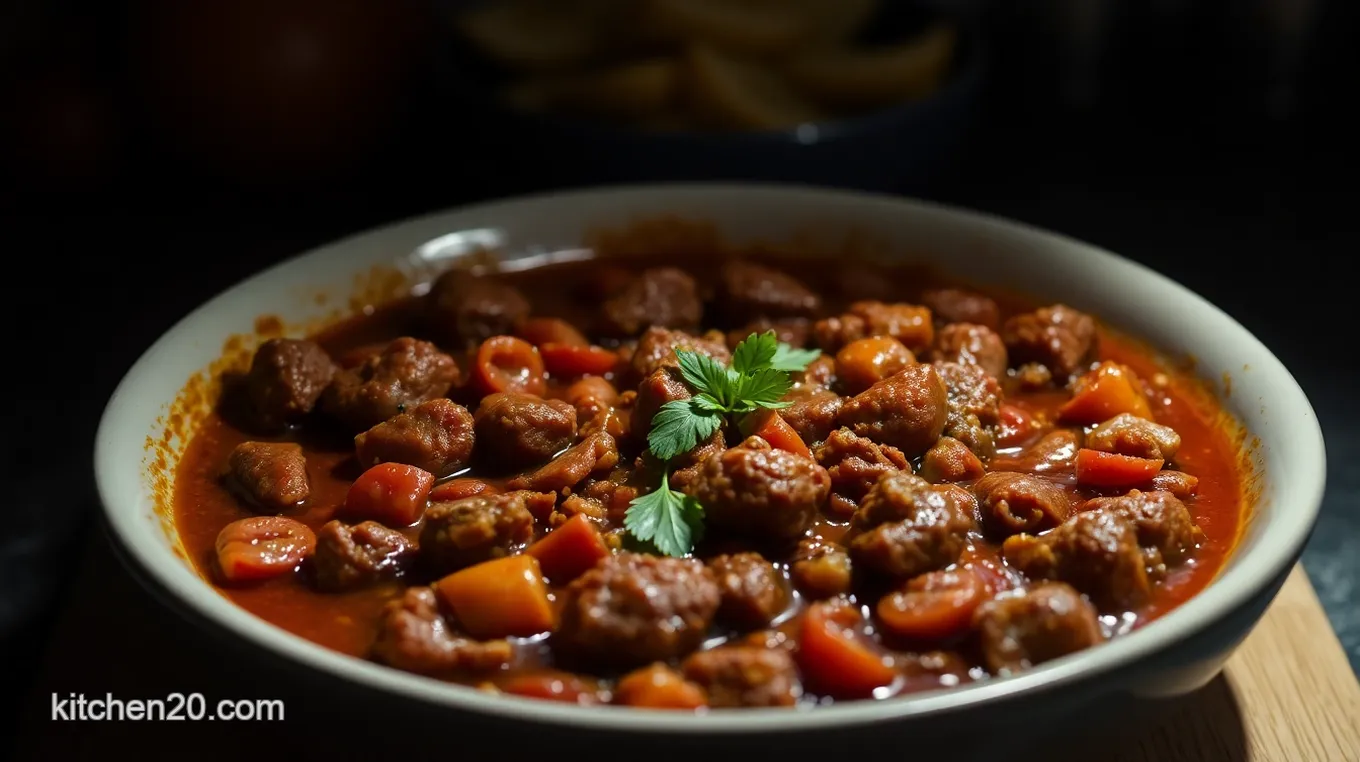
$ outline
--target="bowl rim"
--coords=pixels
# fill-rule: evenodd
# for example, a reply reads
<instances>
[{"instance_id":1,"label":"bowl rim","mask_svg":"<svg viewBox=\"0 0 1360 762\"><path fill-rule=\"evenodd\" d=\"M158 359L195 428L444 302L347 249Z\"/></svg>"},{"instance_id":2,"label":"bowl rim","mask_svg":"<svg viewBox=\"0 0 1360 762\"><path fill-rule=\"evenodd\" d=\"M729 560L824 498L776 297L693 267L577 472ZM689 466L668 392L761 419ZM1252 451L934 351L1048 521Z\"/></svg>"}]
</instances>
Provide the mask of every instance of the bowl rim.
<instances>
[{"instance_id":1,"label":"bowl rim","mask_svg":"<svg viewBox=\"0 0 1360 762\"><path fill-rule=\"evenodd\" d=\"M278 657L372 689L431 704L509 719L597 730L650 733L751 734L845 728L949 713L1080 683L1151 656L1203 630L1242 607L1296 561L1317 519L1326 482L1325 442L1314 410L1298 383L1275 355L1244 327L1198 294L1148 267L1089 244L1016 221L940 203L874 193L792 184L754 183L663 183L612 185L514 196L417 216L355 234L286 259L226 289L177 322L134 362L110 397L96 432L94 463L97 488L111 537L149 580L200 621L209 622ZM235 301L282 270L345 248L366 247L409 228L430 227L444 219L495 216L557 201L610 210L622 200L682 203L687 199L711 202L718 197L733 203L759 198L845 203L876 208L884 212L909 210L992 232L1001 238L1072 248L1099 261L1115 277L1142 279L1214 317L1251 356L1252 370L1271 379L1285 433L1276 434L1314 467L1297 475L1294 489L1271 508L1268 528L1253 547L1240 551L1253 560L1224 569L1212 584L1170 612L1130 634L1015 675L882 701L847 702L807 709L745 709L693 714L650 711L618 706L581 706L494 694L401 671L327 649L268 623L234 604L179 558L162 558L142 546L135 529L146 522L137 499L118 492L114 481L129 457L119 427L136 425L138 418L125 409L141 377L155 374L159 354L181 341L199 317L216 306Z\"/></svg>"}]
</instances>

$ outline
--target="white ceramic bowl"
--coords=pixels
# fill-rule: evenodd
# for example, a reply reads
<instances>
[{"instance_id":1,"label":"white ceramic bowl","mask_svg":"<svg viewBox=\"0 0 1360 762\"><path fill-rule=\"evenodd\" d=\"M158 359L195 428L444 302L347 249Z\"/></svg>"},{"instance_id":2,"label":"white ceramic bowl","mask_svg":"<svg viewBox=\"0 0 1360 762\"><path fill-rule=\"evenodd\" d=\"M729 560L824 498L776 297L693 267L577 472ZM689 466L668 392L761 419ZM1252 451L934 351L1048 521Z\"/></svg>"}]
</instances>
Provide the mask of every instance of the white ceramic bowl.
<instances>
[{"instance_id":1,"label":"white ceramic bowl","mask_svg":"<svg viewBox=\"0 0 1360 762\"><path fill-rule=\"evenodd\" d=\"M1180 695L1205 684L1255 623L1296 560L1316 518L1324 487L1324 445L1315 414L1291 374L1255 337L1204 299L1146 268L1079 242L1007 221L921 202L838 191L758 185L674 185L625 187L519 198L432 215L362 234L284 262L224 292L178 323L134 364L109 402L96 437L96 478L111 537L141 575L187 613L299 665L420 702L508 720L572 727L572 732L601 731L706 735L814 732L892 721L888 728L921 729L926 718L964 729L1003 714L1031 722L1023 707L1085 704L1112 692L1149 696ZM318 647L247 613L220 595L175 551L177 540L155 509L155 493L166 473L142 447L145 441L162 437L166 412L188 380L214 363L229 335L249 333L261 312L280 315L288 325L313 322L349 296L358 274L391 264L418 279L440 261L464 253L472 243L497 243L529 264L545 252L578 249L587 230L665 214L710 220L731 240L777 240L811 231L836 241L846 232L877 243L890 255L930 263L975 282L1000 284L1042 298L1060 299L1152 342L1169 354L1194 356L1198 374L1214 382L1230 374L1233 392L1224 403L1258 441L1253 453L1261 495L1237 550L1218 579L1178 609L1126 637L1012 677L888 701L843 703L810 711L746 710L693 715L570 705L498 696L393 670ZM334 296L326 305L312 297L319 291Z\"/></svg>"}]
</instances>

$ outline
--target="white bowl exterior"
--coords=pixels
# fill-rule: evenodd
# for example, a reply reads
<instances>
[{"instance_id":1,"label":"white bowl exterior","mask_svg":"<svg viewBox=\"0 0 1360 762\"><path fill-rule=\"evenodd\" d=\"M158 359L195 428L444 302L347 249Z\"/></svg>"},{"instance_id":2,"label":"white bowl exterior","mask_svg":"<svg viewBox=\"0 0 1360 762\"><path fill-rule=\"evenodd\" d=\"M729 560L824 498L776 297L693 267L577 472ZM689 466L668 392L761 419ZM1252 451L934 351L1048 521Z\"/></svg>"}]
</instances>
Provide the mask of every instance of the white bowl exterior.
<instances>
[{"instance_id":1,"label":"white bowl exterior","mask_svg":"<svg viewBox=\"0 0 1360 762\"><path fill-rule=\"evenodd\" d=\"M1153 271L1082 243L1000 219L926 203L843 191L763 185L673 185L625 187L526 197L427 216L349 238L280 264L222 293L171 329L132 367L108 404L96 438L95 473L109 526L119 541L155 581L197 614L291 660L361 683L421 700L500 715L586 727L689 732L755 732L818 728L925 715L1077 679L1129 663L1168 647L1253 597L1296 557L1316 517L1324 486L1325 457L1321 432L1310 404L1290 374L1268 350L1235 321L1190 291ZM330 309L303 295L321 291L347 299L357 274L392 263L415 274L431 271L431 260L464 252L466 243L497 243L513 257L580 248L585 233L660 214L712 221L729 241L787 240L792 232L820 229L831 235L863 233L902 260L928 263L966 280L1057 299L1149 341L1170 355L1191 354L1202 378L1232 377L1232 395L1223 402L1258 441L1259 504L1237 550L1218 580L1182 606L1129 636L1012 677L890 701L843 703L810 711L756 710L689 716L606 707L581 707L498 696L392 670L319 647L247 613L218 593L177 554L158 517L142 441L162 434L162 417L189 379L217 359L228 336L251 332L256 317L266 312L298 325L321 318Z\"/></svg>"}]
</instances>

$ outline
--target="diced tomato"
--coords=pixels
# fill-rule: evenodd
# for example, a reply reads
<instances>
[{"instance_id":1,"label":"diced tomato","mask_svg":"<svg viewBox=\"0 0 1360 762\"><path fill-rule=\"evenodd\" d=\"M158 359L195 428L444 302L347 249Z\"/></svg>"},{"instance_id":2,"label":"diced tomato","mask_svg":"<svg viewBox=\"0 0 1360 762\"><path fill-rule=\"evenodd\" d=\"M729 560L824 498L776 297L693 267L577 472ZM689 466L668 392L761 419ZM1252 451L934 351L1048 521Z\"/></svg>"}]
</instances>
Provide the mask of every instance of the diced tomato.
<instances>
[{"instance_id":1,"label":"diced tomato","mask_svg":"<svg viewBox=\"0 0 1360 762\"><path fill-rule=\"evenodd\" d=\"M405 527L416 523L423 515L435 478L433 474L411 465L388 462L376 465L364 472L351 486L340 512L346 517L355 520L373 520L393 528Z\"/></svg>"},{"instance_id":2,"label":"diced tomato","mask_svg":"<svg viewBox=\"0 0 1360 762\"><path fill-rule=\"evenodd\" d=\"M1083 448L1078 451L1076 458L1076 477L1079 484L1098 487L1132 487L1146 483L1160 472L1164 464L1164 460L1135 457Z\"/></svg>"},{"instance_id":3,"label":"diced tomato","mask_svg":"<svg viewBox=\"0 0 1360 762\"><path fill-rule=\"evenodd\" d=\"M547 344L556 344L582 347L590 344L585 336L576 328L566 321L557 318L538 317L525 320L516 330L516 336L540 348Z\"/></svg>"},{"instance_id":4,"label":"diced tomato","mask_svg":"<svg viewBox=\"0 0 1360 762\"><path fill-rule=\"evenodd\" d=\"M582 375L601 375L613 371L618 363L618 357L613 351L597 346L578 346L550 343L539 346L539 350L547 370L556 376L568 377Z\"/></svg>"},{"instance_id":5,"label":"diced tomato","mask_svg":"<svg viewBox=\"0 0 1360 762\"><path fill-rule=\"evenodd\" d=\"M967 630L970 625L973 613L986 597L984 582L970 569L959 570L933 572L913 578L904 589L889 594L881 598L875 611L885 630L899 636L918 639L937 640L955 636Z\"/></svg>"},{"instance_id":6,"label":"diced tomato","mask_svg":"<svg viewBox=\"0 0 1360 762\"><path fill-rule=\"evenodd\" d=\"M471 478L455 478L433 488L429 494L429 502L446 502L459 500L477 495L493 495L498 493L497 489L483 480Z\"/></svg>"},{"instance_id":7,"label":"diced tomato","mask_svg":"<svg viewBox=\"0 0 1360 762\"><path fill-rule=\"evenodd\" d=\"M307 526L294 519L276 516L258 516L235 521L225 526L218 534L215 545L218 570L227 582L257 582L292 572L313 552L316 542L315 535Z\"/></svg>"},{"instance_id":8,"label":"diced tomato","mask_svg":"<svg viewBox=\"0 0 1360 762\"><path fill-rule=\"evenodd\" d=\"M560 585L565 584L597 565L599 561L609 555L609 549L600 533L591 521L582 513L569 519L528 548L525 552L538 559L543 573L553 584Z\"/></svg>"},{"instance_id":9,"label":"diced tomato","mask_svg":"<svg viewBox=\"0 0 1360 762\"><path fill-rule=\"evenodd\" d=\"M763 410L751 414L742 422L748 436L752 435L760 437L770 444L773 448L786 451L812 459L813 454L795 430L775 411Z\"/></svg>"},{"instance_id":10,"label":"diced tomato","mask_svg":"<svg viewBox=\"0 0 1360 762\"><path fill-rule=\"evenodd\" d=\"M1000 429L996 439L996 444L1001 447L1011 447L1023 444L1038 432L1040 425L1039 421L1030 413L1023 408L1009 403L1002 403L999 408L1000 418Z\"/></svg>"},{"instance_id":11,"label":"diced tomato","mask_svg":"<svg viewBox=\"0 0 1360 762\"><path fill-rule=\"evenodd\" d=\"M486 561L450 574L435 583L436 589L453 612L465 631L474 638L490 639L514 636L528 637L550 631L554 628L555 617L538 560L529 554L519 554Z\"/></svg>"},{"instance_id":12,"label":"diced tomato","mask_svg":"<svg viewBox=\"0 0 1360 762\"><path fill-rule=\"evenodd\" d=\"M524 340L510 336L494 336L485 340L478 348L472 370L472 380L477 389L483 394L502 392L515 392L542 396L547 388L544 362L537 348Z\"/></svg>"},{"instance_id":13,"label":"diced tomato","mask_svg":"<svg viewBox=\"0 0 1360 762\"><path fill-rule=\"evenodd\" d=\"M816 603L809 607L802 618L797 656L799 664L811 687L834 698L871 698L875 691L896 682L897 673L878 652L843 621L839 621L834 609L826 603Z\"/></svg>"},{"instance_id":14,"label":"diced tomato","mask_svg":"<svg viewBox=\"0 0 1360 762\"><path fill-rule=\"evenodd\" d=\"M1073 397L1059 409L1059 418L1066 422L1085 425L1099 424L1124 412L1150 420L1152 416L1150 406L1142 388L1142 383L1130 368L1108 360L1078 380Z\"/></svg>"}]
</instances>

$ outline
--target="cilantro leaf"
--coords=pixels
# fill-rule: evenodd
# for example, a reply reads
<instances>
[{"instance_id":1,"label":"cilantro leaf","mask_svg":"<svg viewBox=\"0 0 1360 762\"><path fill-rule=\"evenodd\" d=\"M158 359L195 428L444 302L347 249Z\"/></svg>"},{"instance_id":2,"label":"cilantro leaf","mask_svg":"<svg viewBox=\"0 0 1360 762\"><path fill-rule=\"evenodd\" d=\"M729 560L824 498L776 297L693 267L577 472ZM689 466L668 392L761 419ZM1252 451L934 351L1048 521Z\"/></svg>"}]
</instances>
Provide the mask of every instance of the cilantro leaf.
<instances>
[{"instance_id":1,"label":"cilantro leaf","mask_svg":"<svg viewBox=\"0 0 1360 762\"><path fill-rule=\"evenodd\" d=\"M684 350L675 350L683 379L697 392L706 393L725 405L730 403L732 382L729 376L729 371L716 361L706 355Z\"/></svg>"},{"instance_id":2,"label":"cilantro leaf","mask_svg":"<svg viewBox=\"0 0 1360 762\"><path fill-rule=\"evenodd\" d=\"M817 359L822 353L818 350L811 350L797 349L785 343L779 343L775 353L770 363L770 367L775 370L790 372L805 370L807 366Z\"/></svg>"},{"instance_id":3,"label":"cilantro leaf","mask_svg":"<svg viewBox=\"0 0 1360 762\"><path fill-rule=\"evenodd\" d=\"M746 375L769 368L777 354L779 343L774 331L770 330L762 334L752 333L738 344L732 355L731 369L741 375Z\"/></svg>"},{"instance_id":4,"label":"cilantro leaf","mask_svg":"<svg viewBox=\"0 0 1360 762\"><path fill-rule=\"evenodd\" d=\"M652 427L647 438L650 451L663 462L694 448L700 442L710 437L722 425L722 411L706 407L695 398L667 402L652 419Z\"/></svg>"},{"instance_id":5,"label":"cilantro leaf","mask_svg":"<svg viewBox=\"0 0 1360 762\"><path fill-rule=\"evenodd\" d=\"M770 368L740 377L737 390L737 398L751 406L764 406L778 402L791 388L791 383L787 372Z\"/></svg>"},{"instance_id":6,"label":"cilantro leaf","mask_svg":"<svg viewBox=\"0 0 1360 762\"><path fill-rule=\"evenodd\" d=\"M643 543L648 543L665 556L682 557L691 551L695 542L702 538L702 506L693 498L670 488L667 475L663 474L660 486L654 491L632 500L624 518L624 526L634 538Z\"/></svg>"}]
</instances>

